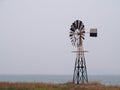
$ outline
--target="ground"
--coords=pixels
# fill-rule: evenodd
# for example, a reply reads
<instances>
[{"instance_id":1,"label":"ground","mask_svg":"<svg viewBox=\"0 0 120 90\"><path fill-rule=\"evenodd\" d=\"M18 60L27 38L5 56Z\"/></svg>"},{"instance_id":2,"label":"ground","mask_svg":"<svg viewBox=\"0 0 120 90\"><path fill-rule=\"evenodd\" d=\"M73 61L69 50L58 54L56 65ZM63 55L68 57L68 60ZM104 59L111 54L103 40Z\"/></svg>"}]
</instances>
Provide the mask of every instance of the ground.
<instances>
[{"instance_id":1,"label":"ground","mask_svg":"<svg viewBox=\"0 0 120 90\"><path fill-rule=\"evenodd\" d=\"M98 82L92 82L85 84L79 84L79 85L71 83L71 82L64 83L58 84L54 83L50 83L36 82L13 82L15 83L11 82L0 82L0 90L120 90L120 86L118 85L114 86L116 85L105 85Z\"/></svg>"}]
</instances>

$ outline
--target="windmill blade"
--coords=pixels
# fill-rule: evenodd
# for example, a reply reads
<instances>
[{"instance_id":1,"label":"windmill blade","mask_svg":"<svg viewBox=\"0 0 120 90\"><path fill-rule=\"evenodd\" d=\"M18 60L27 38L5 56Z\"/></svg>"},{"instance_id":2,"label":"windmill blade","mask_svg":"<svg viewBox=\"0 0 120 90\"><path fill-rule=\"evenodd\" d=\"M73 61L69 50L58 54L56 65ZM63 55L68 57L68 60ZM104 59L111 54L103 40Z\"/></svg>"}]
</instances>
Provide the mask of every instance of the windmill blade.
<instances>
[{"instance_id":1,"label":"windmill blade","mask_svg":"<svg viewBox=\"0 0 120 90\"><path fill-rule=\"evenodd\" d=\"M77 28L76 25L75 21L72 25L73 25L75 29Z\"/></svg>"},{"instance_id":2,"label":"windmill blade","mask_svg":"<svg viewBox=\"0 0 120 90\"><path fill-rule=\"evenodd\" d=\"M79 23L77 19L76 22L76 26L78 30L78 23Z\"/></svg>"},{"instance_id":3,"label":"windmill blade","mask_svg":"<svg viewBox=\"0 0 120 90\"><path fill-rule=\"evenodd\" d=\"M69 29L74 32L75 32L75 29L71 28Z\"/></svg>"},{"instance_id":4,"label":"windmill blade","mask_svg":"<svg viewBox=\"0 0 120 90\"><path fill-rule=\"evenodd\" d=\"M70 41L73 42L73 39Z\"/></svg>"},{"instance_id":5,"label":"windmill blade","mask_svg":"<svg viewBox=\"0 0 120 90\"><path fill-rule=\"evenodd\" d=\"M74 35L75 34L71 33L69 35L70 37Z\"/></svg>"},{"instance_id":6,"label":"windmill blade","mask_svg":"<svg viewBox=\"0 0 120 90\"><path fill-rule=\"evenodd\" d=\"M85 38L82 36L81 37L84 41Z\"/></svg>"},{"instance_id":7,"label":"windmill blade","mask_svg":"<svg viewBox=\"0 0 120 90\"><path fill-rule=\"evenodd\" d=\"M85 30L83 30L82 33L85 34Z\"/></svg>"},{"instance_id":8,"label":"windmill blade","mask_svg":"<svg viewBox=\"0 0 120 90\"><path fill-rule=\"evenodd\" d=\"M74 33L70 33L69 35L70 37L74 35Z\"/></svg>"},{"instance_id":9,"label":"windmill blade","mask_svg":"<svg viewBox=\"0 0 120 90\"><path fill-rule=\"evenodd\" d=\"M71 37L72 35L73 34L68 35Z\"/></svg>"},{"instance_id":10,"label":"windmill blade","mask_svg":"<svg viewBox=\"0 0 120 90\"><path fill-rule=\"evenodd\" d=\"M78 28L80 29L82 22L83 21L79 21L79 25Z\"/></svg>"},{"instance_id":11,"label":"windmill blade","mask_svg":"<svg viewBox=\"0 0 120 90\"><path fill-rule=\"evenodd\" d=\"M71 25L71 28L76 29L74 25Z\"/></svg>"},{"instance_id":12,"label":"windmill blade","mask_svg":"<svg viewBox=\"0 0 120 90\"><path fill-rule=\"evenodd\" d=\"M73 46L75 46L75 41L71 40L73 41L71 41Z\"/></svg>"},{"instance_id":13,"label":"windmill blade","mask_svg":"<svg viewBox=\"0 0 120 90\"><path fill-rule=\"evenodd\" d=\"M70 31L70 34L75 33L72 31Z\"/></svg>"},{"instance_id":14,"label":"windmill blade","mask_svg":"<svg viewBox=\"0 0 120 90\"><path fill-rule=\"evenodd\" d=\"M82 25L80 30L83 30L84 26L85 25Z\"/></svg>"},{"instance_id":15,"label":"windmill blade","mask_svg":"<svg viewBox=\"0 0 120 90\"><path fill-rule=\"evenodd\" d=\"M77 30L77 21L73 22L75 23L75 26Z\"/></svg>"},{"instance_id":16,"label":"windmill blade","mask_svg":"<svg viewBox=\"0 0 120 90\"><path fill-rule=\"evenodd\" d=\"M83 32L80 34L83 36L85 36L85 33Z\"/></svg>"},{"instance_id":17,"label":"windmill blade","mask_svg":"<svg viewBox=\"0 0 120 90\"><path fill-rule=\"evenodd\" d=\"M80 25L80 20L78 20L78 30Z\"/></svg>"},{"instance_id":18,"label":"windmill blade","mask_svg":"<svg viewBox=\"0 0 120 90\"><path fill-rule=\"evenodd\" d=\"M72 36L69 38L72 39Z\"/></svg>"}]
</instances>

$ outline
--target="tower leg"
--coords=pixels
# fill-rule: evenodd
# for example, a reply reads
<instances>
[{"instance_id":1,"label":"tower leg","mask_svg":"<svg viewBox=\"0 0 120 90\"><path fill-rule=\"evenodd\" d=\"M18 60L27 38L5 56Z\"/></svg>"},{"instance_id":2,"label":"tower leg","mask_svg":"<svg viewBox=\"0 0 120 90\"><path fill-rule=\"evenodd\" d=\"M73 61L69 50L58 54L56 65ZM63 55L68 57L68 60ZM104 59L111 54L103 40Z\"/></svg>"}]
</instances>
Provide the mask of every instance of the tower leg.
<instances>
[{"instance_id":1,"label":"tower leg","mask_svg":"<svg viewBox=\"0 0 120 90\"><path fill-rule=\"evenodd\" d=\"M86 65L85 58L84 56L80 57L79 58L77 57L75 61L75 64L73 78L73 83L79 84L80 83L85 83L86 82L87 84L88 80L87 71Z\"/></svg>"},{"instance_id":2,"label":"tower leg","mask_svg":"<svg viewBox=\"0 0 120 90\"><path fill-rule=\"evenodd\" d=\"M75 63L73 76L73 83L75 83L76 79L76 69L77 59L76 57Z\"/></svg>"}]
</instances>

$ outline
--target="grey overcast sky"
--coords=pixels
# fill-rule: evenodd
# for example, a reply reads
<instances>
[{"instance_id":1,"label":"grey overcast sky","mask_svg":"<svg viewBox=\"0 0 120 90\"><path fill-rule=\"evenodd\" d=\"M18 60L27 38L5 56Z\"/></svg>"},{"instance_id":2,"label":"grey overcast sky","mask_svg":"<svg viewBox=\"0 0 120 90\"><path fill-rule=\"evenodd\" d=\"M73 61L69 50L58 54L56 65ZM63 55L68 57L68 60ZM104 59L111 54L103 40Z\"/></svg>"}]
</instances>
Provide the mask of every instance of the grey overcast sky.
<instances>
[{"instance_id":1,"label":"grey overcast sky","mask_svg":"<svg viewBox=\"0 0 120 90\"><path fill-rule=\"evenodd\" d=\"M77 49L71 45L69 37L69 29L71 24L77 19L82 20L85 26L86 31L90 31L90 28L94 27L98 29L98 37L96 38L89 37L89 34L86 34L84 44L84 49L90 52L85 54L88 72L89 75L108 75L106 74L115 75L120 75L120 0L0 0L0 74L71 74L72 76L74 66L75 58L75 54L70 52Z\"/></svg>"}]
</instances>

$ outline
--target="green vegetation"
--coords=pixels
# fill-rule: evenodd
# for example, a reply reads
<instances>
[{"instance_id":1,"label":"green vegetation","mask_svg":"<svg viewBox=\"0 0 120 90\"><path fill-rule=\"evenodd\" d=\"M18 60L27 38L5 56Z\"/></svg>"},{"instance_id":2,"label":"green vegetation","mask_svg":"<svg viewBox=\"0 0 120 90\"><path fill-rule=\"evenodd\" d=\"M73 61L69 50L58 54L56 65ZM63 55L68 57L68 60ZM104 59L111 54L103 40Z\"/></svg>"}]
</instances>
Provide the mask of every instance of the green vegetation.
<instances>
[{"instance_id":1,"label":"green vegetation","mask_svg":"<svg viewBox=\"0 0 120 90\"><path fill-rule=\"evenodd\" d=\"M93 82L85 84L79 84L79 85L71 83L71 82L61 84L47 83L30 82L18 82L14 83L8 82L0 82L0 90L120 90L120 86L104 85L98 82Z\"/></svg>"}]
</instances>

